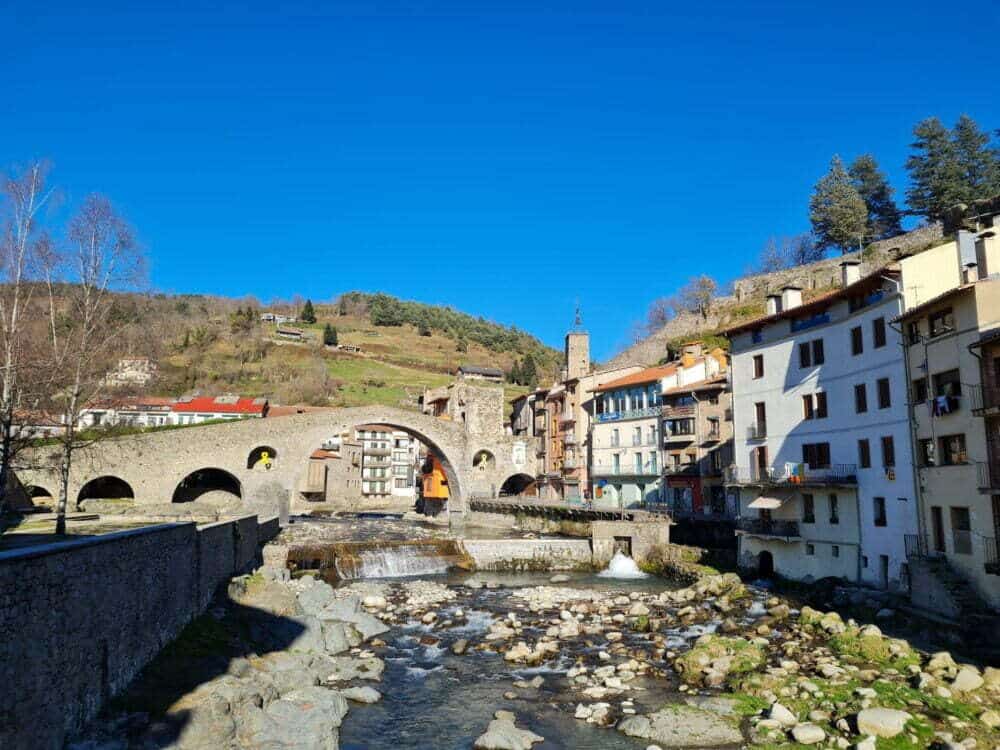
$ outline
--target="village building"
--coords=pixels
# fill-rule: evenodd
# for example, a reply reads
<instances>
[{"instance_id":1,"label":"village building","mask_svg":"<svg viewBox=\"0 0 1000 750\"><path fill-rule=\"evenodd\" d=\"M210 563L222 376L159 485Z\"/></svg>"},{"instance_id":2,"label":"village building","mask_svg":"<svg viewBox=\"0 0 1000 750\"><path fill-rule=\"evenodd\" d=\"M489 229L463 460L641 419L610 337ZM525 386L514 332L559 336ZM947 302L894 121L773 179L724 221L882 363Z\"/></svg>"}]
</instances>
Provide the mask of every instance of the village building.
<instances>
[{"instance_id":1,"label":"village building","mask_svg":"<svg viewBox=\"0 0 1000 750\"><path fill-rule=\"evenodd\" d=\"M229 420L251 418L262 418L268 416L270 405L266 398L254 398L225 395L216 397L206 396L183 396L171 405L171 424L184 425L197 424L212 420Z\"/></svg>"},{"instance_id":2,"label":"village building","mask_svg":"<svg viewBox=\"0 0 1000 750\"><path fill-rule=\"evenodd\" d=\"M505 379L504 371L498 368L473 365L463 365L458 367L456 377L461 380L478 380L496 383L502 383Z\"/></svg>"}]
</instances>

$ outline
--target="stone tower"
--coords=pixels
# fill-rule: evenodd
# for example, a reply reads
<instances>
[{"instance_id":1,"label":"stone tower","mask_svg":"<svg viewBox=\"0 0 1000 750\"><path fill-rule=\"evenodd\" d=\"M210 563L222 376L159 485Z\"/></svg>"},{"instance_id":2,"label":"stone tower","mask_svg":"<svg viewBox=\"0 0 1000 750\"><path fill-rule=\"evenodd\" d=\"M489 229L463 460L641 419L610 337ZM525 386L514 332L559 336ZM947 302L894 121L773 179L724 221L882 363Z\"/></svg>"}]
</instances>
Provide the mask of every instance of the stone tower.
<instances>
[{"instance_id":1,"label":"stone tower","mask_svg":"<svg viewBox=\"0 0 1000 750\"><path fill-rule=\"evenodd\" d=\"M565 343L566 378L571 379L580 378L590 373L589 342L589 333L583 328L580 310L578 305L576 312L574 327L566 334Z\"/></svg>"}]
</instances>

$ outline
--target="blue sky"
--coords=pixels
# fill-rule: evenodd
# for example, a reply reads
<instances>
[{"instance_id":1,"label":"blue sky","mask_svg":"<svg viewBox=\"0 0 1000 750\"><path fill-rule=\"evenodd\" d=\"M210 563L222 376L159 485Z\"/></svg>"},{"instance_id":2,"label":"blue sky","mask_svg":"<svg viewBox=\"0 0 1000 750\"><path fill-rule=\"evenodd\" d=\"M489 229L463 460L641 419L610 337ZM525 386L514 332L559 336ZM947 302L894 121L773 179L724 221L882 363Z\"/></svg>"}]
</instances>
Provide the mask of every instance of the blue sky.
<instances>
[{"instance_id":1,"label":"blue sky","mask_svg":"<svg viewBox=\"0 0 1000 750\"><path fill-rule=\"evenodd\" d=\"M808 194L835 151L847 159L867 150L875 154L901 193L912 125L934 114L951 123L964 111L989 128L1000 128L1000 104L987 83L997 64L985 22L996 14L992 3L762 3L632 3L413 2L239 3L32 3L13 0L0 6L0 81L0 166L47 156L69 205L94 189L108 194L134 224L150 256L152 285L166 291L329 299L346 289L381 290L513 323L558 346L579 297L596 357L607 357L620 347L653 298L671 293L697 272L730 281L751 265L768 236L806 230Z\"/></svg>"}]
</instances>

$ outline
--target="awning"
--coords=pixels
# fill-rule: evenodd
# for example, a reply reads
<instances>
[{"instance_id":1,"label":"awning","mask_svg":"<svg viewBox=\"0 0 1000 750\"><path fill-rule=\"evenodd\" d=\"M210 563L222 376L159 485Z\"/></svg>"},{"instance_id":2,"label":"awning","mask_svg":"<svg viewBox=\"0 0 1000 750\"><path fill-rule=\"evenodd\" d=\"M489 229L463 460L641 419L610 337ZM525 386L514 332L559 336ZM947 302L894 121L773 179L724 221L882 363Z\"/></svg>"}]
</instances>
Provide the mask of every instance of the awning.
<instances>
[{"instance_id":1,"label":"awning","mask_svg":"<svg viewBox=\"0 0 1000 750\"><path fill-rule=\"evenodd\" d=\"M749 504L749 508L773 510L779 508L785 501L785 499L776 498L764 496L760 496Z\"/></svg>"}]
</instances>

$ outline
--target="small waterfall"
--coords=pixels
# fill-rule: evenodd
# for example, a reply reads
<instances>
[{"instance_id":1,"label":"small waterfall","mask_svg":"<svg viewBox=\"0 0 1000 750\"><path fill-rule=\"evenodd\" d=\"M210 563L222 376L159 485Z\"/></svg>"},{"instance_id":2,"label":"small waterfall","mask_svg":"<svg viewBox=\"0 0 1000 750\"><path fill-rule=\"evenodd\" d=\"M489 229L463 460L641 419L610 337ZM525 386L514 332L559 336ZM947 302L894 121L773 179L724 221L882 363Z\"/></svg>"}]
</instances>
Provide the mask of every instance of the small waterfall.
<instances>
[{"instance_id":1,"label":"small waterfall","mask_svg":"<svg viewBox=\"0 0 1000 750\"><path fill-rule=\"evenodd\" d=\"M453 566L467 566L468 560L459 545L451 540L418 541L344 542L322 545L303 545L289 550L289 566L294 574L312 572L329 581L375 578L406 577L444 574Z\"/></svg>"},{"instance_id":2,"label":"small waterfall","mask_svg":"<svg viewBox=\"0 0 1000 750\"><path fill-rule=\"evenodd\" d=\"M620 552L616 552L606 569L597 574L599 577L629 579L638 579L647 578L649 575L641 571L633 559L625 555Z\"/></svg>"},{"instance_id":3,"label":"small waterfall","mask_svg":"<svg viewBox=\"0 0 1000 750\"><path fill-rule=\"evenodd\" d=\"M356 579L402 577L442 574L446 573L453 561L448 557L441 556L436 546L424 545L401 545L378 549L367 549L354 556L338 555L335 562L337 572L341 579Z\"/></svg>"}]
</instances>

